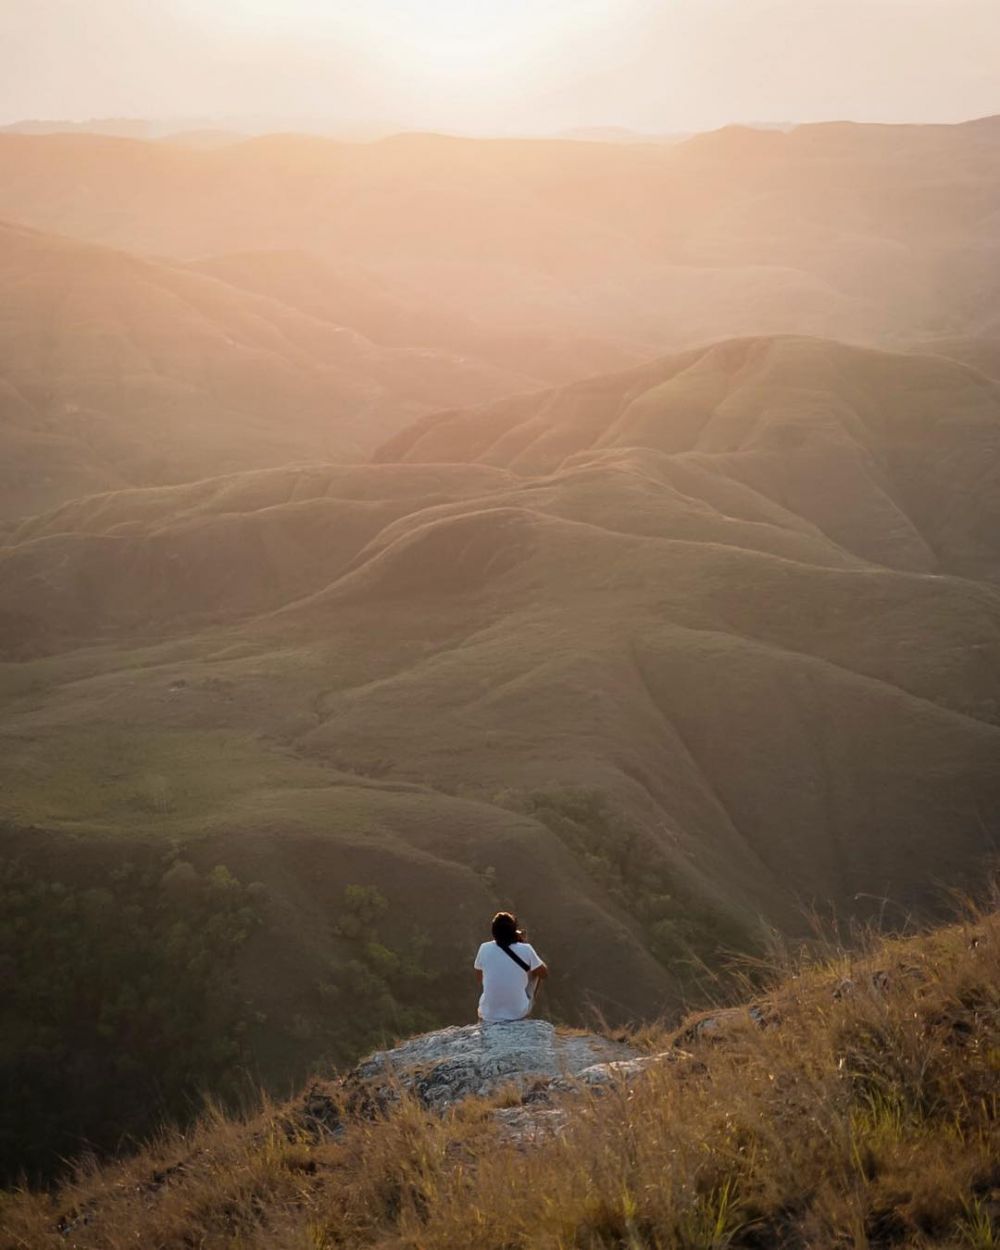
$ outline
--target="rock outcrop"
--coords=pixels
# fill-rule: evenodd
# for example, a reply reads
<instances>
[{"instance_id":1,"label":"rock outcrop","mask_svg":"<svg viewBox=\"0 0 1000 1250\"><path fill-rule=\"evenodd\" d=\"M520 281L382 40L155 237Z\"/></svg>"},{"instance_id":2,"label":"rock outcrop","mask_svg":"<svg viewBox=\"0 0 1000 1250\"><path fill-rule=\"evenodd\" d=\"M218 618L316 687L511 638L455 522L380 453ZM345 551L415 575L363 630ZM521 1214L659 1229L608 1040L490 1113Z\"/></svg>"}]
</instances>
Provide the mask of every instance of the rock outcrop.
<instances>
[{"instance_id":1,"label":"rock outcrop","mask_svg":"<svg viewBox=\"0 0 1000 1250\"><path fill-rule=\"evenodd\" d=\"M359 1099L385 1102L401 1089L413 1092L429 1107L443 1109L465 1097L489 1095L511 1085L522 1094L581 1077L594 1084L597 1072L605 1066L631 1062L638 1058L638 1052L624 1044L592 1034L562 1032L542 1020L525 1020L500 1024L456 1026L418 1036L390 1050L377 1052L361 1063L346 1080L350 1089Z\"/></svg>"}]
</instances>

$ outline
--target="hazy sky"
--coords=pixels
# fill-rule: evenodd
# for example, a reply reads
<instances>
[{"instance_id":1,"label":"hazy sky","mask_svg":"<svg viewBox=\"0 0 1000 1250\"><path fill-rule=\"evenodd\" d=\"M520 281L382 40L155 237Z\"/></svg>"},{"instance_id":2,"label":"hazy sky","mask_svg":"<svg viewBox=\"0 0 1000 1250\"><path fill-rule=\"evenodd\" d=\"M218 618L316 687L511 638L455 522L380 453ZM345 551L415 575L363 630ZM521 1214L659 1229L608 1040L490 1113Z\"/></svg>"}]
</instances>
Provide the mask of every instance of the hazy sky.
<instances>
[{"instance_id":1,"label":"hazy sky","mask_svg":"<svg viewBox=\"0 0 1000 1250\"><path fill-rule=\"evenodd\" d=\"M0 122L26 118L267 116L471 131L545 131L577 126L620 125L651 131L699 130L732 121L849 118L898 121L957 120L1000 111L1000 0L336 0L0 0Z\"/></svg>"}]
</instances>

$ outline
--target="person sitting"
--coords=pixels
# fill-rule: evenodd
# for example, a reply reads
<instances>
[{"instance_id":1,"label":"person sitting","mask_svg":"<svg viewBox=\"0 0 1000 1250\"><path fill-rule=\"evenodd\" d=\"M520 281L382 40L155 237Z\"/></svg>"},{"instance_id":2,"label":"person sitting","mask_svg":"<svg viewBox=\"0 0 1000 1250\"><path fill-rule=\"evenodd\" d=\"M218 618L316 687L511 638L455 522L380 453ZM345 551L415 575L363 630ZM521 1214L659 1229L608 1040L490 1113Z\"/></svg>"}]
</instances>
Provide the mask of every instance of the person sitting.
<instances>
[{"instance_id":1,"label":"person sitting","mask_svg":"<svg viewBox=\"0 0 1000 1250\"><path fill-rule=\"evenodd\" d=\"M482 991L478 1006L478 1018L486 1024L519 1020L528 1016L532 1009L536 992L541 980L548 976L548 968L525 938L514 915L508 912L497 912L491 924L493 940L480 945L474 964Z\"/></svg>"}]
</instances>

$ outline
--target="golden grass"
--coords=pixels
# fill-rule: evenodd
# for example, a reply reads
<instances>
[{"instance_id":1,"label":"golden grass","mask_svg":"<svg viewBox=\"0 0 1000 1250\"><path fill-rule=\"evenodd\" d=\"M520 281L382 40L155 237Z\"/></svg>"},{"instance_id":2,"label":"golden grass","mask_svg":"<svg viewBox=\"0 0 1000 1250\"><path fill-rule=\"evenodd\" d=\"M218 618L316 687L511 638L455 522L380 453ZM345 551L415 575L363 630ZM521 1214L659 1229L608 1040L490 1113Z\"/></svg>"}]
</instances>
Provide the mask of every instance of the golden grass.
<instances>
[{"instance_id":1,"label":"golden grass","mask_svg":"<svg viewBox=\"0 0 1000 1250\"><path fill-rule=\"evenodd\" d=\"M288 1109L269 1107L244 1124L211 1115L189 1138L169 1137L129 1162L84 1173L55 1195L10 1194L0 1204L3 1248L77 1247L81 1250L224 1250L472 1250L700 1250L704 1248L946 1247L982 1250L1000 1244L1000 915L996 910L920 937L875 943L864 953L834 955L821 966L790 968L766 998L772 1024L762 1029L744 1017L650 1070L630 1087L566 1096L566 1126L530 1146L498 1128L492 1102L469 1100L441 1118L405 1098L379 1119L350 1119L338 1139L317 1141L291 1126ZM650 1049L664 1048L671 1039L646 1029L642 1040Z\"/></svg>"}]
</instances>

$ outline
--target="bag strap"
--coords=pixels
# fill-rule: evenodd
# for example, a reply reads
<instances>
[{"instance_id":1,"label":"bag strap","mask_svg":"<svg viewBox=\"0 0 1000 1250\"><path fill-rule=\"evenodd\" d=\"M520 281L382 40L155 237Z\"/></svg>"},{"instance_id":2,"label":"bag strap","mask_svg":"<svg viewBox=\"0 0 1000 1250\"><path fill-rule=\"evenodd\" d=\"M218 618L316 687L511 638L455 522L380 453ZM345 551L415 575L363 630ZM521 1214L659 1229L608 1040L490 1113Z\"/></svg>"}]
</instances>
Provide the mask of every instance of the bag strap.
<instances>
[{"instance_id":1,"label":"bag strap","mask_svg":"<svg viewBox=\"0 0 1000 1250\"><path fill-rule=\"evenodd\" d=\"M518 955L508 946L504 946L497 942L500 949L513 961L526 972L530 975L531 969L530 965Z\"/></svg>"}]
</instances>

